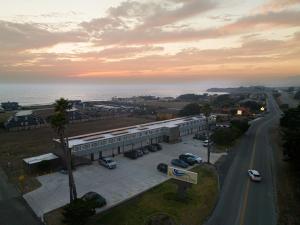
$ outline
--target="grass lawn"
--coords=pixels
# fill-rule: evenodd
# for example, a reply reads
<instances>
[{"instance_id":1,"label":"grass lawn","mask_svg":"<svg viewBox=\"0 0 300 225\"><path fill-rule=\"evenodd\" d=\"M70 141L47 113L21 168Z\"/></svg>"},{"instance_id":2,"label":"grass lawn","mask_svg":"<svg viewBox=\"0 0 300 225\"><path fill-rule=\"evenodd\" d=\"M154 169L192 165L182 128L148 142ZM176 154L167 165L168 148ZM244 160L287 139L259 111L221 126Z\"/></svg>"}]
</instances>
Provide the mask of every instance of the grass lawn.
<instances>
[{"instance_id":1,"label":"grass lawn","mask_svg":"<svg viewBox=\"0 0 300 225\"><path fill-rule=\"evenodd\" d=\"M162 213L170 215L175 221L177 225L183 224L194 225L200 225L208 218L214 206L218 194L217 179L214 170L205 166L200 166L191 170L198 173L198 184L191 187L188 191L188 199L184 202L177 200L177 186L172 179L146 192L135 198L101 214L96 215L89 221L88 225L144 225L149 217L156 214Z\"/></svg>"},{"instance_id":2,"label":"grass lawn","mask_svg":"<svg viewBox=\"0 0 300 225\"><path fill-rule=\"evenodd\" d=\"M0 124L1 124L7 121L8 118L14 114L11 112L3 112L5 113L0 113Z\"/></svg>"}]
</instances>

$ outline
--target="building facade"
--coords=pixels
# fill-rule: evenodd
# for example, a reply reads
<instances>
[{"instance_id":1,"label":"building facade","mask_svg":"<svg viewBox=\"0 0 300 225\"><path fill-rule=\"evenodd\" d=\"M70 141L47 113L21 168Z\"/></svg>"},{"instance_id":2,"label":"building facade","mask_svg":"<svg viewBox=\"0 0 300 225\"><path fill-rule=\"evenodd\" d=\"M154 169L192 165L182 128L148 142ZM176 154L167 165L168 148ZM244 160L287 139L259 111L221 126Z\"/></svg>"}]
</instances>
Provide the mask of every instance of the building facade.
<instances>
[{"instance_id":1,"label":"building facade","mask_svg":"<svg viewBox=\"0 0 300 225\"><path fill-rule=\"evenodd\" d=\"M13 116L8 119L4 124L4 126L7 130L12 131L22 130L38 128L39 127L45 126L45 121L40 117L34 114L33 113L31 110L25 110L17 112L14 116Z\"/></svg>"},{"instance_id":2,"label":"building facade","mask_svg":"<svg viewBox=\"0 0 300 225\"><path fill-rule=\"evenodd\" d=\"M128 127L106 131L72 137L68 138L69 147L73 155L82 156L89 156L93 159L100 157L116 155L151 144L163 142L174 143L181 141L181 137L198 133L204 133L206 130L206 118L201 115L199 116L178 118L169 120L149 123ZM209 124L215 124L216 120L216 116L211 116L209 119ZM55 142L59 144L59 139L54 139Z\"/></svg>"}]
</instances>

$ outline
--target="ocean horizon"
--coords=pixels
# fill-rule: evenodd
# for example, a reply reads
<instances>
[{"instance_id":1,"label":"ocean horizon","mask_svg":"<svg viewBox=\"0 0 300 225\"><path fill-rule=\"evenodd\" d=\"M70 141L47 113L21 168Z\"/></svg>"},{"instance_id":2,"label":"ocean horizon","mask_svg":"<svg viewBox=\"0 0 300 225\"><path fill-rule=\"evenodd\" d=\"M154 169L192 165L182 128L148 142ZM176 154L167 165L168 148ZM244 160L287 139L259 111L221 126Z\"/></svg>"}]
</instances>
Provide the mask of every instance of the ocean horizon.
<instances>
[{"instance_id":1,"label":"ocean horizon","mask_svg":"<svg viewBox=\"0 0 300 225\"><path fill-rule=\"evenodd\" d=\"M63 97L72 100L79 99L84 101L107 100L111 100L112 97L127 97L148 95L152 95L160 97L176 97L182 94L190 93L201 94L206 93L208 88L215 87L215 86L203 83L197 84L121 84L48 84L0 84L0 102L14 101L19 102L20 105L37 105L52 104L57 98Z\"/></svg>"}]
</instances>

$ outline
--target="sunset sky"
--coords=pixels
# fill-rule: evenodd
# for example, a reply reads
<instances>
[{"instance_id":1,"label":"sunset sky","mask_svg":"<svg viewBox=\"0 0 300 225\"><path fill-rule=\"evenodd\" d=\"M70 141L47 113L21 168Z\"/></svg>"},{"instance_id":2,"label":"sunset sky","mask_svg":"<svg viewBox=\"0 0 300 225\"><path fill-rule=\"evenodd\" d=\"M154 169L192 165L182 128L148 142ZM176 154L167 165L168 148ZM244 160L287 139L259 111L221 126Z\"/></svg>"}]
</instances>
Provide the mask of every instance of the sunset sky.
<instances>
[{"instance_id":1,"label":"sunset sky","mask_svg":"<svg viewBox=\"0 0 300 225\"><path fill-rule=\"evenodd\" d=\"M214 80L238 79L243 80L266 80L295 78L300 77L300 0L252 0L248 1L232 0L119 0L12 0L8 1L0 0L0 82L67 82L71 81L114 82L154 82Z\"/></svg>"}]
</instances>

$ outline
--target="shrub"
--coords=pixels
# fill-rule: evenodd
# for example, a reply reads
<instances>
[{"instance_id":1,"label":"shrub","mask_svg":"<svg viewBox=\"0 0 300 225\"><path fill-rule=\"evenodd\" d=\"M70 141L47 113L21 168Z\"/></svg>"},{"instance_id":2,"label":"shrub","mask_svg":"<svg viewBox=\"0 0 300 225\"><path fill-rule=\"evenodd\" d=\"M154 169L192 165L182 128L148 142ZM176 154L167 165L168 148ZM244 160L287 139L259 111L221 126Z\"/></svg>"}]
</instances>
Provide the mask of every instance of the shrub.
<instances>
[{"instance_id":1,"label":"shrub","mask_svg":"<svg viewBox=\"0 0 300 225\"><path fill-rule=\"evenodd\" d=\"M92 201L86 201L81 199L77 199L72 202L64 207L63 210L63 217L64 215L63 223L70 225L84 225L91 216L95 214L95 207L94 209L95 203Z\"/></svg>"},{"instance_id":2,"label":"shrub","mask_svg":"<svg viewBox=\"0 0 300 225\"><path fill-rule=\"evenodd\" d=\"M180 116L188 116L200 114L201 108L199 105L200 104L194 103L189 103L191 104L187 104L184 108L180 110L179 115Z\"/></svg>"},{"instance_id":3,"label":"shrub","mask_svg":"<svg viewBox=\"0 0 300 225\"><path fill-rule=\"evenodd\" d=\"M251 125L249 125L247 120L232 120L231 123L232 128L235 128L239 130L240 131L240 135L246 132L250 126Z\"/></svg>"}]
</instances>

